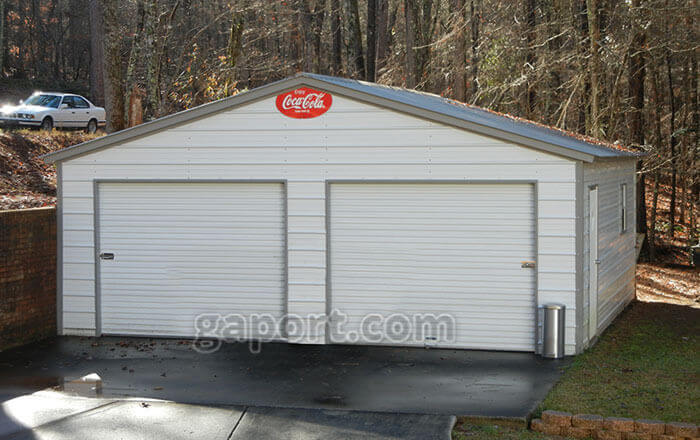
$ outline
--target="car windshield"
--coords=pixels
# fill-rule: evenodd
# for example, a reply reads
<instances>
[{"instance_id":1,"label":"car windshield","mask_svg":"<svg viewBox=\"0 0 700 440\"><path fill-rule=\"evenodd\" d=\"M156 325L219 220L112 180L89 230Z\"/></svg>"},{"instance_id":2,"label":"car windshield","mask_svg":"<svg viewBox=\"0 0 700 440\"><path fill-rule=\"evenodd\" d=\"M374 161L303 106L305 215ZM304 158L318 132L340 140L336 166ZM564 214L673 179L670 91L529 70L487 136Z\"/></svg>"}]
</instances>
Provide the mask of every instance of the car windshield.
<instances>
[{"instance_id":1,"label":"car windshield","mask_svg":"<svg viewBox=\"0 0 700 440\"><path fill-rule=\"evenodd\" d=\"M24 102L24 104L29 105L34 105L46 107L58 108L61 100L61 96L51 95L39 94L37 95L33 95Z\"/></svg>"}]
</instances>

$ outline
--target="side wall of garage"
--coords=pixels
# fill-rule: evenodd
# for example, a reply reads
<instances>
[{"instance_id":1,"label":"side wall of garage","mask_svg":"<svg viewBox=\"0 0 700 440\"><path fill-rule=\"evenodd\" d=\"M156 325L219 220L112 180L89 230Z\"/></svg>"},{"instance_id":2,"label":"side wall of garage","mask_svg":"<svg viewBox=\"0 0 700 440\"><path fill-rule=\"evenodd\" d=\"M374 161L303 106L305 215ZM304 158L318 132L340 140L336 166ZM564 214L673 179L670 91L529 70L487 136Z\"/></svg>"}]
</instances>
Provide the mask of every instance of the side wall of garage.
<instances>
[{"instance_id":1,"label":"side wall of garage","mask_svg":"<svg viewBox=\"0 0 700 440\"><path fill-rule=\"evenodd\" d=\"M537 181L537 280L539 304L554 301L567 304L567 354L575 352L576 308L576 162L552 155L334 95L329 112L315 119L291 119L279 113L272 97L109 148L65 161L61 165L63 283L63 329L65 334L95 334L95 272L93 179L168 179L172 180L265 179L286 181L287 200L288 286L287 312L303 315L326 312L326 184L327 180L496 181ZM321 330L305 339L311 343L324 343L325 333Z\"/></svg>"},{"instance_id":2,"label":"side wall of garage","mask_svg":"<svg viewBox=\"0 0 700 440\"><path fill-rule=\"evenodd\" d=\"M584 327L583 332L585 344L589 344L589 297L587 293L590 285L590 248L589 244L590 224L590 201L587 193L592 186L598 186L598 254L600 263L598 269L597 322L596 334L600 334L635 296L635 277L636 207L635 160L623 159L583 165L584 179L584 259L584 286L583 305ZM626 228L623 232L621 224L622 184L626 185Z\"/></svg>"}]
</instances>

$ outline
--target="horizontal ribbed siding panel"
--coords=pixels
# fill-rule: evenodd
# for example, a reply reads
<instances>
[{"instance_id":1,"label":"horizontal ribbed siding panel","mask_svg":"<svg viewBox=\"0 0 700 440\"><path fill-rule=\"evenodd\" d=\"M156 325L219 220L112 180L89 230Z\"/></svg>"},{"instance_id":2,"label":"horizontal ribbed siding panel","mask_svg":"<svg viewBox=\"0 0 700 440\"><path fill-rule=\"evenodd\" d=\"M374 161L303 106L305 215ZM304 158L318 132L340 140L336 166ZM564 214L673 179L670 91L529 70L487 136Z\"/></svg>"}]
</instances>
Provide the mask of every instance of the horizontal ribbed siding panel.
<instances>
[{"instance_id":1,"label":"horizontal ribbed siding panel","mask_svg":"<svg viewBox=\"0 0 700 440\"><path fill-rule=\"evenodd\" d=\"M163 335L189 337L195 336L194 318L201 313L241 314L268 313L278 318L282 316L285 306L285 250L284 189L282 184L255 183L99 183L99 237L101 252L115 253L115 260L100 260L101 326L104 334Z\"/></svg>"},{"instance_id":2,"label":"horizontal ribbed siding panel","mask_svg":"<svg viewBox=\"0 0 700 440\"><path fill-rule=\"evenodd\" d=\"M348 315L348 321L339 332L337 325L331 326L333 340L342 340L346 333L359 331L361 319L372 312L387 316L396 313L412 316L419 313L450 314L456 319L455 341L438 341L437 346L534 351L535 270L521 268L521 261L535 259L535 208L533 186L525 184L399 184L330 184L330 307ZM427 341L416 341L412 335L403 345L422 345ZM396 343L385 338L371 343Z\"/></svg>"}]
</instances>

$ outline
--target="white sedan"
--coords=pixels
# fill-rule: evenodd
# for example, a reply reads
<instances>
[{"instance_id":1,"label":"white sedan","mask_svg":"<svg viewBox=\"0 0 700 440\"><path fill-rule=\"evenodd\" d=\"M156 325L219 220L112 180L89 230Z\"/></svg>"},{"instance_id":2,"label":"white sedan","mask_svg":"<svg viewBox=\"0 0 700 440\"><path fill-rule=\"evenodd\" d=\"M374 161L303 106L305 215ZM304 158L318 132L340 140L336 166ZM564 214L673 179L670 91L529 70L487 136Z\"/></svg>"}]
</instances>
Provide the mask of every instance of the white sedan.
<instances>
[{"instance_id":1,"label":"white sedan","mask_svg":"<svg viewBox=\"0 0 700 440\"><path fill-rule=\"evenodd\" d=\"M104 108L96 106L82 96L73 94L36 92L25 101L20 101L19 106L5 106L0 109L0 126L12 126L35 127L48 131L54 128L82 128L92 134L100 127L106 126L106 113Z\"/></svg>"}]
</instances>

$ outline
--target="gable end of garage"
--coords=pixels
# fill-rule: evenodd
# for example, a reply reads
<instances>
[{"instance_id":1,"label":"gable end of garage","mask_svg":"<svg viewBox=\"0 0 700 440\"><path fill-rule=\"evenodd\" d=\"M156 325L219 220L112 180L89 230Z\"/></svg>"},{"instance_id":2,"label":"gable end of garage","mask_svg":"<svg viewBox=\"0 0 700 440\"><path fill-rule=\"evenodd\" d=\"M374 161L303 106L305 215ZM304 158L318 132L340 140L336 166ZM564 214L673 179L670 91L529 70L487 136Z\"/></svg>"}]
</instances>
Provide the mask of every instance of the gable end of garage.
<instances>
[{"instance_id":1,"label":"gable end of garage","mask_svg":"<svg viewBox=\"0 0 700 440\"><path fill-rule=\"evenodd\" d=\"M511 130L491 127L424 107L409 104L375 94L368 93L304 74L299 75L262 86L249 91L167 116L93 140L42 156L45 161L52 163L63 161L81 156L185 124L264 99L273 95L289 91L302 86L313 87L351 99L390 110L410 115L441 124L473 132L500 140L574 160L589 162L607 157L618 157L635 155L627 152L612 152L605 148L605 154L597 154L601 147L590 145L590 151L558 145L519 133L516 124ZM572 138L572 144L581 142ZM493 118L505 118L500 115Z\"/></svg>"}]
</instances>

